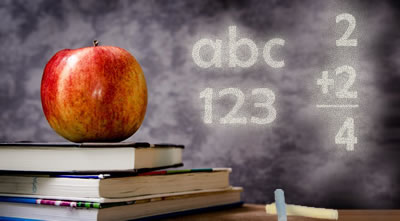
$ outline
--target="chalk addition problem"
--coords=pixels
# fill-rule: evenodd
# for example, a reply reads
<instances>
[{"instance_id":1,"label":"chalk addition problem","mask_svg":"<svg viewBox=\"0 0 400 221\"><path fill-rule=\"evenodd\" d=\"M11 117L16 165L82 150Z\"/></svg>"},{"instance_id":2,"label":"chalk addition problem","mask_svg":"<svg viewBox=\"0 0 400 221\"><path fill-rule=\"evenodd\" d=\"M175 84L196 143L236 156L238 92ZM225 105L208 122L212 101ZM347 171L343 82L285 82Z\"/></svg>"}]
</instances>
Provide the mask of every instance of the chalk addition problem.
<instances>
[{"instance_id":1,"label":"chalk addition problem","mask_svg":"<svg viewBox=\"0 0 400 221\"><path fill-rule=\"evenodd\" d=\"M355 69L351 66L347 65L342 65L335 69L334 73L330 73L326 70L321 72L321 77L317 79L316 83L319 88L320 86L320 92L324 95L328 95L332 92L334 92L337 99L347 101L348 103L334 104L327 103L321 104L317 104L316 107L322 109L335 109L333 110L358 108L360 105L348 102L350 101L358 98L358 92L351 88L356 79L357 74ZM354 151L354 147L358 142L357 138L354 134L355 126L354 117L346 117L342 125L339 129L335 137L335 143L339 145L345 145L347 151ZM348 23L347 31L336 41L336 47L357 47L358 43L357 39L350 39L350 36L356 27L356 20L354 16L348 13L344 13L336 16L336 24L344 21ZM347 81L342 85L336 85L336 79L339 75L343 75L347 76Z\"/></svg>"}]
</instances>

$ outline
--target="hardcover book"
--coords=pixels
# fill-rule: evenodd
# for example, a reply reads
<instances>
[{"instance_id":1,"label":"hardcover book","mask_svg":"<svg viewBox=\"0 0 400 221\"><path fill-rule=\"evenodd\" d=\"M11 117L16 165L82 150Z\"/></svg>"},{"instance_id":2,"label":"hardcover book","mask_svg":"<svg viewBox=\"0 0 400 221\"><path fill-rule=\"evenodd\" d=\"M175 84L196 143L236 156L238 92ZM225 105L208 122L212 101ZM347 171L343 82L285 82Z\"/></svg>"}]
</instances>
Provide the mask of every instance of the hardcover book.
<instances>
[{"instance_id":1,"label":"hardcover book","mask_svg":"<svg viewBox=\"0 0 400 221\"><path fill-rule=\"evenodd\" d=\"M128 220L155 217L162 218L159 216L164 216L170 214L176 214L203 209L209 209L227 206L237 206L241 205L240 196L241 188L230 188L221 190L207 190L144 196L128 199L124 198L113 202L103 203L86 201L66 200L58 200L38 198L10 197L0 197L0 213L3 218L17 218L47 220Z\"/></svg>"},{"instance_id":2,"label":"hardcover book","mask_svg":"<svg viewBox=\"0 0 400 221\"><path fill-rule=\"evenodd\" d=\"M39 143L21 142L19 143L0 143L0 171L55 173L93 173L116 172L136 172L139 170L148 170L171 167L182 166L182 157L183 145L165 144L133 143L126 142L114 143Z\"/></svg>"},{"instance_id":3,"label":"hardcover book","mask_svg":"<svg viewBox=\"0 0 400 221\"><path fill-rule=\"evenodd\" d=\"M25 194L49 196L64 196L75 197L98 198L113 198L130 197L144 195L199 190L225 188L229 188L229 180L230 168L202 168L198 169L167 170L138 173L133 175L129 174L116 174L80 175L71 174L67 175L22 174L18 174L0 175L0 194Z\"/></svg>"}]
</instances>

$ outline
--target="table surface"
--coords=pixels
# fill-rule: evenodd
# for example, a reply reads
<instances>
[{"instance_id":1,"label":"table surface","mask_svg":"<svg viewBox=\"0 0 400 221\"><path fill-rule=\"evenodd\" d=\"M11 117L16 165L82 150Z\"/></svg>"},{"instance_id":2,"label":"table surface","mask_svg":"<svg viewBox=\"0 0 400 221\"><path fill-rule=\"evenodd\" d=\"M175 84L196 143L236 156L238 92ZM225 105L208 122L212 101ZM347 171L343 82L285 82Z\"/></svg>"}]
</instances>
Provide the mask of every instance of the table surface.
<instances>
[{"instance_id":1,"label":"table surface","mask_svg":"<svg viewBox=\"0 0 400 221\"><path fill-rule=\"evenodd\" d=\"M277 215L267 215L265 211L265 205L245 204L241 207L218 211L201 213L191 215L181 216L173 218L165 219L170 221L189 220L191 221L206 220L237 221L237 220L260 221L277 221ZM400 221L400 210L339 210L339 221ZM317 219L301 217L292 216L288 216L288 221L322 221L327 219Z\"/></svg>"}]
</instances>

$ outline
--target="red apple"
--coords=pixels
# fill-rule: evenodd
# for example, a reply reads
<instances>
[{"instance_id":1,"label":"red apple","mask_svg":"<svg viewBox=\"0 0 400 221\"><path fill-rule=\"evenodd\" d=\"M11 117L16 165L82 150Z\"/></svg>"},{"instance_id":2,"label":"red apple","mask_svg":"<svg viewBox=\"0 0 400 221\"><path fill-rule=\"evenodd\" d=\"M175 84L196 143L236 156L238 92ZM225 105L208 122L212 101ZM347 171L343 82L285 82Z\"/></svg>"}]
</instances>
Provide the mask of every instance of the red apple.
<instances>
[{"instance_id":1,"label":"red apple","mask_svg":"<svg viewBox=\"0 0 400 221\"><path fill-rule=\"evenodd\" d=\"M44 113L51 127L60 135L73 142L116 142L124 140L136 132L144 119L147 103L147 90L145 78L138 62L129 52L121 48L112 46L98 46L95 40L95 46L76 49L65 49L58 52L50 59L44 70L41 85L41 99Z\"/></svg>"}]
</instances>

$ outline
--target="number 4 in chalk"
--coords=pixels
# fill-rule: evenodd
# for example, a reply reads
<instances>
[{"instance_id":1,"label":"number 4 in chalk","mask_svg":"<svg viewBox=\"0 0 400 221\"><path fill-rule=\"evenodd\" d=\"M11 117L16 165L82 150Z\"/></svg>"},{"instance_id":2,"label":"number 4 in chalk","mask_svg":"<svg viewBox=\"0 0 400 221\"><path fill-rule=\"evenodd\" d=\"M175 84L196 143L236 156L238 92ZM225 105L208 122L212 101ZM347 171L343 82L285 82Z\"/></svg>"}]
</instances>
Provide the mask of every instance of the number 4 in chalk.
<instances>
[{"instance_id":1,"label":"number 4 in chalk","mask_svg":"<svg viewBox=\"0 0 400 221\"><path fill-rule=\"evenodd\" d=\"M346 146L346 150L349 151L354 151L354 145L357 144L357 137L354 136L354 119L349 117L344 121L344 122L335 137L335 143L338 144L345 144ZM345 132L347 136L346 138L345 136Z\"/></svg>"}]
</instances>

